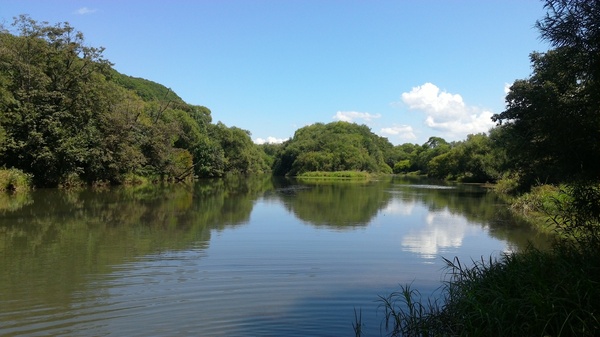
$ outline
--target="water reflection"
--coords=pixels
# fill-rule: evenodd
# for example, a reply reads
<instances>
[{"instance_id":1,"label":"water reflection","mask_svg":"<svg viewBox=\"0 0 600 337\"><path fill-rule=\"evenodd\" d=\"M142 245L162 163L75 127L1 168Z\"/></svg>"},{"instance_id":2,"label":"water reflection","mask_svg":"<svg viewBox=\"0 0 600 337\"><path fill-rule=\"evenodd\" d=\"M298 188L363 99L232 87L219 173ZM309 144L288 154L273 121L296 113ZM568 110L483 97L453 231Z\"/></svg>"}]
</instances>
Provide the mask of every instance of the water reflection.
<instances>
[{"instance_id":1,"label":"water reflection","mask_svg":"<svg viewBox=\"0 0 600 337\"><path fill-rule=\"evenodd\" d=\"M415 266L446 253L453 254L467 245L470 235L495 246L523 246L533 236L522 226L518 228L508 214L501 212L495 196L476 186L419 185L412 181L394 178L365 182L322 182L307 184L267 177L230 177L226 179L201 181L193 185L174 185L75 191L41 190L18 196L2 196L0 213L0 335L69 335L142 334L167 327L188 335L237 333L243 335L289 334L294 326L306 322L313 324L305 333L342 334L326 328L351 328L352 307L368 308L361 301L372 303L383 286L416 279L432 283L439 280L439 268L425 270ZM489 246L477 248L476 254L489 254ZM169 331L157 331L156 335L168 335ZM489 235L503 241L489 239Z\"/></svg>"},{"instance_id":2,"label":"water reflection","mask_svg":"<svg viewBox=\"0 0 600 337\"><path fill-rule=\"evenodd\" d=\"M439 251L449 248L457 248L461 247L465 236L470 232L476 232L477 228L467 222L464 217L450 213L447 209L442 211L430 212L426 217L425 222L425 226L418 230L412 230L402 239L402 245L409 251L420 254L424 258L430 259L440 257Z\"/></svg>"},{"instance_id":3,"label":"water reflection","mask_svg":"<svg viewBox=\"0 0 600 337\"><path fill-rule=\"evenodd\" d=\"M403 200L398 198L394 198L381 211L386 214L407 215L411 215L413 212L417 203L415 200Z\"/></svg>"},{"instance_id":4,"label":"water reflection","mask_svg":"<svg viewBox=\"0 0 600 337\"><path fill-rule=\"evenodd\" d=\"M248 223L253 203L269 183L269 179L251 180L232 178L223 180L204 181L192 186L175 185L93 190L86 189L69 191L51 190L36 190L24 197L18 196L5 204L11 206L0 209L0 301L3 307L2 312L17 312L26 307L45 307L45 303L61 303L68 306L73 302L73 294L89 294L92 289L87 281L87 275L112 272L116 266L127 264L140 256L145 256L173 250L204 249L209 245L212 230Z\"/></svg>"},{"instance_id":5,"label":"water reflection","mask_svg":"<svg viewBox=\"0 0 600 337\"><path fill-rule=\"evenodd\" d=\"M280 189L279 197L284 203L285 207L301 220L316 226L326 226L339 229L368 225L381 208L386 207L392 196L384 190L390 181L348 182L317 181L317 180L312 182L308 181L302 188L295 188L293 194L289 193L289 189Z\"/></svg>"}]
</instances>

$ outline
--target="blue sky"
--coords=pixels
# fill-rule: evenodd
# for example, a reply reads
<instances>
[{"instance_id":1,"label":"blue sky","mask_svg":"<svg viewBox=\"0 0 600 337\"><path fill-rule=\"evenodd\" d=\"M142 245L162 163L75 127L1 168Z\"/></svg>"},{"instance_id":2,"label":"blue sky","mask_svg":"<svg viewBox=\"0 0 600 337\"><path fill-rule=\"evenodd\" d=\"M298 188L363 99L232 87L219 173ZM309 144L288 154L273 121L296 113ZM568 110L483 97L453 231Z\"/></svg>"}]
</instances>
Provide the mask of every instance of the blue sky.
<instances>
[{"instance_id":1,"label":"blue sky","mask_svg":"<svg viewBox=\"0 0 600 337\"><path fill-rule=\"evenodd\" d=\"M298 128L318 122L325 123L342 120L368 125L374 133L388 138L393 144L412 143L422 144L431 136L440 136L449 141L465 139L468 133L486 132L493 125L490 116L503 110L507 84L531 75L529 55L532 51L545 51L549 46L541 40L533 24L544 15L543 2L534 0L407 0L386 1L296 0L220 0L206 1L180 0L26 1L0 0L0 21L8 26L18 14L28 14L37 21L68 22L83 34L88 45L106 47L104 54L121 73L154 81L171 88L188 103L207 106L212 112L213 120L250 131L255 142L278 141L291 137Z\"/></svg>"}]
</instances>

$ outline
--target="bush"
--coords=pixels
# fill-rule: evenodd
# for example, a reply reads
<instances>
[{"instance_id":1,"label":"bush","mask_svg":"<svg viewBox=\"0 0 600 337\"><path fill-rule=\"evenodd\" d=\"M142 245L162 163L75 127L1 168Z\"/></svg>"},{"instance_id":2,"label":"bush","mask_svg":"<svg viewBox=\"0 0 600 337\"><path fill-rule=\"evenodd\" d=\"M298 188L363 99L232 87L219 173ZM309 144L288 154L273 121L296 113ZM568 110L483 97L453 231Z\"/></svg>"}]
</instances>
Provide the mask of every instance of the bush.
<instances>
[{"instance_id":1,"label":"bush","mask_svg":"<svg viewBox=\"0 0 600 337\"><path fill-rule=\"evenodd\" d=\"M560 188L552 185L542 185L531 188L531 192L523 194L516 199L511 206L511 210L522 215L528 215L532 213L545 213L543 214L555 213L556 206L556 201L561 198L560 195Z\"/></svg>"},{"instance_id":2,"label":"bush","mask_svg":"<svg viewBox=\"0 0 600 337\"><path fill-rule=\"evenodd\" d=\"M59 182L58 187L64 189L69 189L80 188L86 186L86 182L82 180L78 173L70 173L65 176L66 177L61 178Z\"/></svg>"},{"instance_id":3,"label":"bush","mask_svg":"<svg viewBox=\"0 0 600 337\"><path fill-rule=\"evenodd\" d=\"M31 184L32 176L18 169L10 168L12 169L0 169L0 191L4 191L17 192L23 191L31 189Z\"/></svg>"},{"instance_id":4,"label":"bush","mask_svg":"<svg viewBox=\"0 0 600 337\"><path fill-rule=\"evenodd\" d=\"M519 188L519 179L517 176L506 174L504 174L501 179L497 181L494 188L497 192L508 195L513 194L517 192Z\"/></svg>"},{"instance_id":5,"label":"bush","mask_svg":"<svg viewBox=\"0 0 600 337\"><path fill-rule=\"evenodd\" d=\"M592 245L595 246L600 246L600 185L584 184L576 184L563 187L557 197L553 199L552 207L546 206L547 213L561 235L570 238L584 246Z\"/></svg>"},{"instance_id":6,"label":"bush","mask_svg":"<svg viewBox=\"0 0 600 337\"><path fill-rule=\"evenodd\" d=\"M145 185L149 183L150 182L148 178L143 176L137 175L132 173L128 173L124 175L123 174L121 182L120 183L124 185L130 186Z\"/></svg>"}]
</instances>

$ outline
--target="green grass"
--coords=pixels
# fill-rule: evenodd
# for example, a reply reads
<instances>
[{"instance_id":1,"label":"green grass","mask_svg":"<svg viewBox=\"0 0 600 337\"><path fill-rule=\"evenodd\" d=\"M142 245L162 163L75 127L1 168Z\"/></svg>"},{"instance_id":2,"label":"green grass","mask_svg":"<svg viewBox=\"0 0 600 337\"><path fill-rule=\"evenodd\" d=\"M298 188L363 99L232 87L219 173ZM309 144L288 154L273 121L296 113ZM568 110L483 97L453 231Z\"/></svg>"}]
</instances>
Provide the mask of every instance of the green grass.
<instances>
[{"instance_id":1,"label":"green grass","mask_svg":"<svg viewBox=\"0 0 600 337\"><path fill-rule=\"evenodd\" d=\"M577 246L560 242L551 251L541 251L530 247L523 253L505 255L499 259L474 261L467 267L457 259L446 261L448 275L440 290L441 296L425 301L418 291L411 289L410 285L402 286L401 291L379 298L385 313L385 326L389 336L596 336L600 330L600 257L597 246Z\"/></svg>"},{"instance_id":2,"label":"green grass","mask_svg":"<svg viewBox=\"0 0 600 337\"><path fill-rule=\"evenodd\" d=\"M128 186L132 186L145 185L150 183L150 179L147 177L130 173L123 175L122 179L121 184Z\"/></svg>"},{"instance_id":3,"label":"green grass","mask_svg":"<svg viewBox=\"0 0 600 337\"><path fill-rule=\"evenodd\" d=\"M362 179L360 180L368 179L374 176L374 175L368 172L362 171L336 171L332 172L322 171L313 171L309 172L305 172L300 174L296 176L296 178L305 179Z\"/></svg>"},{"instance_id":4,"label":"green grass","mask_svg":"<svg viewBox=\"0 0 600 337\"><path fill-rule=\"evenodd\" d=\"M452 260L445 259L447 272L444 282L434 297L423 299L420 293L409 285L402 286L401 290L379 299L385 314L385 327L390 336L597 336L600 331L600 186L584 184L559 187L541 186L518 198L513 204L513 211L541 214L547 222L553 224L557 234L555 243L547 251L530 247L520 253L506 254L497 259L490 258L473 261L466 265L456 258Z\"/></svg>"}]
</instances>

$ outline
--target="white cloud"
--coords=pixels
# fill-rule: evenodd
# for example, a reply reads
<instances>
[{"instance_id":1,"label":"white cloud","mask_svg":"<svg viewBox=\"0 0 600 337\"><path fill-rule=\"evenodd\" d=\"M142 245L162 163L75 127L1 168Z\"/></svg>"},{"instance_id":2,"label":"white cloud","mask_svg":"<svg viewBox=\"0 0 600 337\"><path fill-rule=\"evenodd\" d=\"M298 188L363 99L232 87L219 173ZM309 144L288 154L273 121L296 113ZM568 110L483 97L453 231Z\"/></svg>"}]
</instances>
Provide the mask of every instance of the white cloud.
<instances>
[{"instance_id":1,"label":"white cloud","mask_svg":"<svg viewBox=\"0 0 600 337\"><path fill-rule=\"evenodd\" d=\"M509 83L505 83L504 88L504 93L507 94L511 91L510 89L512 85L512 84Z\"/></svg>"},{"instance_id":2,"label":"white cloud","mask_svg":"<svg viewBox=\"0 0 600 337\"><path fill-rule=\"evenodd\" d=\"M385 135L396 136L401 139L404 140L414 140L417 138L412 127L408 125L394 125L394 126L380 129L380 133Z\"/></svg>"},{"instance_id":3,"label":"white cloud","mask_svg":"<svg viewBox=\"0 0 600 337\"><path fill-rule=\"evenodd\" d=\"M75 11L76 14L82 15L91 14L97 11L97 9L91 9L87 7L82 7Z\"/></svg>"},{"instance_id":4,"label":"white cloud","mask_svg":"<svg viewBox=\"0 0 600 337\"><path fill-rule=\"evenodd\" d=\"M256 144L266 144L264 143L273 144L280 144L284 142L290 138L277 138L269 136L266 139L260 138L255 139L254 142Z\"/></svg>"},{"instance_id":5,"label":"white cloud","mask_svg":"<svg viewBox=\"0 0 600 337\"><path fill-rule=\"evenodd\" d=\"M443 136L458 140L466 138L467 134L474 133L486 132L495 125L491 118L493 112L472 106L466 105L461 96L457 94L452 94L445 91L441 91L438 87L431 83L426 83L413 88L410 92L406 92L402 94L402 102L410 108L408 109L420 111L426 114L425 123L428 127L442 132Z\"/></svg>"},{"instance_id":6,"label":"white cloud","mask_svg":"<svg viewBox=\"0 0 600 337\"><path fill-rule=\"evenodd\" d=\"M379 114L373 114L361 112L351 111L338 111L332 118L335 120L349 122L353 122L357 119L361 119L367 122L369 122L374 119L380 118L382 116Z\"/></svg>"}]
</instances>

